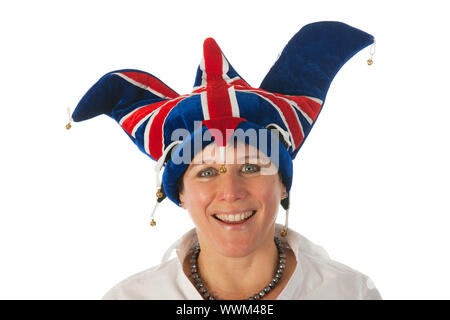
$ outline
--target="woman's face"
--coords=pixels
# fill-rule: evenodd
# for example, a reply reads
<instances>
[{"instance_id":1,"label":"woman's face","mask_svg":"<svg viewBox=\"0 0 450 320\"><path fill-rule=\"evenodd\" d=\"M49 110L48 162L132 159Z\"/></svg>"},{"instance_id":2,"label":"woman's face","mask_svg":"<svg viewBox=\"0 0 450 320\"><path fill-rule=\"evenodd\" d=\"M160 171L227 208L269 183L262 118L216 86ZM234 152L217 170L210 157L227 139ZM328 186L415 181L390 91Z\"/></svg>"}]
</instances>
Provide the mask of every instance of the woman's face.
<instances>
[{"instance_id":1,"label":"woman's face","mask_svg":"<svg viewBox=\"0 0 450 320\"><path fill-rule=\"evenodd\" d=\"M275 222L281 198L286 190L279 177L277 168L270 162L269 158L252 146L238 142L236 147L231 143L226 147L225 166L227 170L224 174L219 172L222 163L219 156L219 149L215 143L211 143L195 156L183 177L183 188L180 192L180 200L184 203L183 207L188 210L197 229L197 233L202 246L206 245L225 256L234 257L246 256L255 250L270 238L273 239Z\"/></svg>"}]
</instances>

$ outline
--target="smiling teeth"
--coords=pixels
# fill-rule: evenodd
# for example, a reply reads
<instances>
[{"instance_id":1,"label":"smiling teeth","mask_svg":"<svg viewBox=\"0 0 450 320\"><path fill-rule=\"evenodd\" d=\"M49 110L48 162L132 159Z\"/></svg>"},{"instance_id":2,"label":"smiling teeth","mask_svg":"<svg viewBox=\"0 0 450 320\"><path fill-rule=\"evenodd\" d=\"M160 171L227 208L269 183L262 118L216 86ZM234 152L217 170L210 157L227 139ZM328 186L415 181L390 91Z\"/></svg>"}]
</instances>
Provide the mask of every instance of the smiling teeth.
<instances>
[{"instance_id":1,"label":"smiling teeth","mask_svg":"<svg viewBox=\"0 0 450 320\"><path fill-rule=\"evenodd\" d=\"M228 214L230 215L224 214L215 214L214 216L220 220L227 222L237 222L239 221L248 219L249 217L253 215L254 211L250 211L239 214Z\"/></svg>"}]
</instances>

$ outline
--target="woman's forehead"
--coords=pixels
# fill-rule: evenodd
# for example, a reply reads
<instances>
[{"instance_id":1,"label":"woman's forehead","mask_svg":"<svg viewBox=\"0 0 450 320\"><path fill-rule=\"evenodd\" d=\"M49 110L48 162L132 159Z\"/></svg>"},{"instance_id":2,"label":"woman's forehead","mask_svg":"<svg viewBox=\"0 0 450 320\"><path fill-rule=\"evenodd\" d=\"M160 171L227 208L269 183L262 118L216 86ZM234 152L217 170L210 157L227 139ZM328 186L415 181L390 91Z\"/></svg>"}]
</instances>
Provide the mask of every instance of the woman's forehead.
<instances>
[{"instance_id":1,"label":"woman's forehead","mask_svg":"<svg viewBox=\"0 0 450 320\"><path fill-rule=\"evenodd\" d=\"M192 163L198 164L205 163L225 163L229 164L238 163L244 163L247 161L256 161L266 163L270 163L270 159L262 152L254 146L242 142L230 140L226 147L220 147L214 142L208 145L200 152L198 152L192 160ZM225 153L224 156L221 157L221 153Z\"/></svg>"}]
</instances>

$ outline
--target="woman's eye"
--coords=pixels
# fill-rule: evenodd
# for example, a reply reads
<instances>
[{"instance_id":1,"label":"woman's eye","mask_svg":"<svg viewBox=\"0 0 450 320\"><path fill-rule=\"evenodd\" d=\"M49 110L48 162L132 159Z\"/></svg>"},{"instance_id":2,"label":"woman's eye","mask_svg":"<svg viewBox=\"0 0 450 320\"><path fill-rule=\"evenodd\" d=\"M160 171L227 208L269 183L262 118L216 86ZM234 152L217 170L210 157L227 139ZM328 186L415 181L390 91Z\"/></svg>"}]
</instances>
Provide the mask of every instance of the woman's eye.
<instances>
[{"instance_id":1,"label":"woman's eye","mask_svg":"<svg viewBox=\"0 0 450 320\"><path fill-rule=\"evenodd\" d=\"M209 177L214 175L214 170L213 168L210 168L200 171L198 175L201 177Z\"/></svg>"},{"instance_id":2,"label":"woman's eye","mask_svg":"<svg viewBox=\"0 0 450 320\"><path fill-rule=\"evenodd\" d=\"M258 172L260 168L258 165L252 164L245 164L243 168L243 170L245 173L249 173Z\"/></svg>"}]
</instances>

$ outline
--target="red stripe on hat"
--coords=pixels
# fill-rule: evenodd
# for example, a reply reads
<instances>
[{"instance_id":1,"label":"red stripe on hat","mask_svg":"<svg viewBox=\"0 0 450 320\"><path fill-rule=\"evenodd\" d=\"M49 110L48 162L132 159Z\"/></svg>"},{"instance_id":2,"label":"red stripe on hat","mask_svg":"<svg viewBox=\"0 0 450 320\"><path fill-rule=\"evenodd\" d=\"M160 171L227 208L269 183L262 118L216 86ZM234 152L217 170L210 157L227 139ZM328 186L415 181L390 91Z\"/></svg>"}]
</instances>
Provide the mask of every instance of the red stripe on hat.
<instances>
[{"instance_id":1,"label":"red stripe on hat","mask_svg":"<svg viewBox=\"0 0 450 320\"><path fill-rule=\"evenodd\" d=\"M221 50L213 38L207 38L204 43L204 59L206 78L207 101L209 117L211 119L202 122L210 129L216 129L220 131L222 135L222 139L217 135L213 133L215 138L216 143L220 146L225 146L229 136L240 122L245 119L233 117L231 102L228 89L230 87L224 79L224 65L226 62L223 57Z\"/></svg>"},{"instance_id":2,"label":"red stripe on hat","mask_svg":"<svg viewBox=\"0 0 450 320\"><path fill-rule=\"evenodd\" d=\"M223 65L222 54L221 50L213 38L207 38L204 42L203 48L204 50L204 55L205 71L207 76L206 78L208 85L212 81L223 81Z\"/></svg>"},{"instance_id":3,"label":"red stripe on hat","mask_svg":"<svg viewBox=\"0 0 450 320\"><path fill-rule=\"evenodd\" d=\"M163 101L159 102L144 106L137 109L123 122L122 127L129 135L132 135L132 132L135 126L146 116L154 110L161 106L163 104L167 102L168 101Z\"/></svg>"},{"instance_id":4,"label":"red stripe on hat","mask_svg":"<svg viewBox=\"0 0 450 320\"><path fill-rule=\"evenodd\" d=\"M245 81L240 78L238 79L237 79L230 83L234 86L245 87L249 87L249 86Z\"/></svg>"},{"instance_id":5,"label":"red stripe on hat","mask_svg":"<svg viewBox=\"0 0 450 320\"><path fill-rule=\"evenodd\" d=\"M175 98L179 95L158 79L152 76L145 73L137 72L133 72L120 72L123 74L133 80L156 91L166 97L171 98Z\"/></svg>"},{"instance_id":6,"label":"red stripe on hat","mask_svg":"<svg viewBox=\"0 0 450 320\"><path fill-rule=\"evenodd\" d=\"M207 38L203 44L203 56L205 64L206 80L206 95L208 103L209 118L212 119L220 117L228 117L233 115L231 105L230 97L228 91L229 86L223 78L223 64L224 64L222 52L216 42L213 38ZM225 137L225 132L222 133Z\"/></svg>"},{"instance_id":7,"label":"red stripe on hat","mask_svg":"<svg viewBox=\"0 0 450 320\"><path fill-rule=\"evenodd\" d=\"M322 107L321 104L308 97L304 96L292 96L284 95L277 93L267 91L262 89L245 86L240 83L235 85L236 88L240 90L245 90L256 91L259 93L266 93L290 100L296 103L299 108L308 115L311 120L316 121ZM235 83L233 81L233 86Z\"/></svg>"},{"instance_id":8,"label":"red stripe on hat","mask_svg":"<svg viewBox=\"0 0 450 320\"><path fill-rule=\"evenodd\" d=\"M162 155L164 150L163 133L163 126L168 114L174 107L178 105L178 103L184 100L187 96L183 97L183 98L170 101L160 109L154 118L149 131L149 146L150 156L154 159L158 160Z\"/></svg>"},{"instance_id":9,"label":"red stripe on hat","mask_svg":"<svg viewBox=\"0 0 450 320\"><path fill-rule=\"evenodd\" d=\"M279 97L273 95L260 90L259 89L257 93L268 99L278 107L282 113L288 125L288 129L293 137L296 148L300 145L304 138L301 128L301 124L298 119L298 117L296 113L288 102Z\"/></svg>"},{"instance_id":10,"label":"red stripe on hat","mask_svg":"<svg viewBox=\"0 0 450 320\"><path fill-rule=\"evenodd\" d=\"M210 131L212 136L213 136L217 146L221 147L226 145L228 141L234 132L235 129L239 123L243 121L247 121L246 119L238 117L226 116L224 117L218 117L213 119L207 120L202 121L202 124L206 125ZM210 129L215 129L219 131L220 135L217 131Z\"/></svg>"},{"instance_id":11,"label":"red stripe on hat","mask_svg":"<svg viewBox=\"0 0 450 320\"><path fill-rule=\"evenodd\" d=\"M317 118L320 111L322 107L322 105L315 101L307 97L303 96L286 96L274 93L275 95L280 96L293 101L297 104L299 108L303 111L315 122Z\"/></svg>"},{"instance_id":12,"label":"red stripe on hat","mask_svg":"<svg viewBox=\"0 0 450 320\"><path fill-rule=\"evenodd\" d=\"M204 59L207 84L207 100L210 119L218 117L232 116L231 104L228 91L228 86L225 80L223 80L223 66L224 62L221 50L213 38L207 38L204 43Z\"/></svg>"},{"instance_id":13,"label":"red stripe on hat","mask_svg":"<svg viewBox=\"0 0 450 320\"><path fill-rule=\"evenodd\" d=\"M196 93L200 93L207 90L206 89L205 87L202 87L198 89L193 91L192 94Z\"/></svg>"},{"instance_id":14,"label":"red stripe on hat","mask_svg":"<svg viewBox=\"0 0 450 320\"><path fill-rule=\"evenodd\" d=\"M210 119L218 117L232 116L232 108L227 85L225 81L224 81L216 85L207 85L207 100Z\"/></svg>"}]
</instances>

